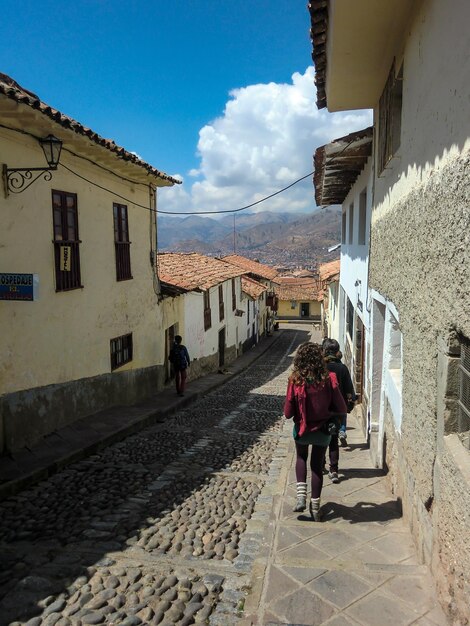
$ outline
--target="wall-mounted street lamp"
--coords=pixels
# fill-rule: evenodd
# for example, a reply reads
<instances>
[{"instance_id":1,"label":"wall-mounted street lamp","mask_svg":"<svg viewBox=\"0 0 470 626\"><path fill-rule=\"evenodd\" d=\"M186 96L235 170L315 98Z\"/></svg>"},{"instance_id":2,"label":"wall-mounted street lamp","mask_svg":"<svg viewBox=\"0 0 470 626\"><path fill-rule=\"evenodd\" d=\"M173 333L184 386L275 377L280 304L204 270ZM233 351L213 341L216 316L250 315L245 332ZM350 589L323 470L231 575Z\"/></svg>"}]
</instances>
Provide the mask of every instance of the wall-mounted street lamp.
<instances>
[{"instance_id":1,"label":"wall-mounted street lamp","mask_svg":"<svg viewBox=\"0 0 470 626\"><path fill-rule=\"evenodd\" d=\"M5 197L10 193L20 193L25 190L41 176L47 181L51 180L52 176L51 172L57 168L59 162L62 145L62 141L54 136L50 134L46 137L38 140L42 148L49 167L45 168L8 168L6 164L3 165L3 177ZM32 172L37 172L36 176Z\"/></svg>"}]
</instances>

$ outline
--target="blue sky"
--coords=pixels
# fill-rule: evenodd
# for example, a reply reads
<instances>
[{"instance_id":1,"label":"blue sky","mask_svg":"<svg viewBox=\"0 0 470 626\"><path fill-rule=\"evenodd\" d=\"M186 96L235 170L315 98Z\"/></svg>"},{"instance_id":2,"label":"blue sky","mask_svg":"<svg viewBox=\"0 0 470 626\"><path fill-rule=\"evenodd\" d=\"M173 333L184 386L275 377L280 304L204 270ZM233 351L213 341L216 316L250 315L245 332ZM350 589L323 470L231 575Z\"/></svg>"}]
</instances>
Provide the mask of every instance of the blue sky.
<instances>
[{"instance_id":1,"label":"blue sky","mask_svg":"<svg viewBox=\"0 0 470 626\"><path fill-rule=\"evenodd\" d=\"M184 185L175 190L161 192L160 206L174 211L232 208L257 199L280 188L312 170L311 155L317 145L368 124L364 115L337 114L338 124L328 114L316 112L308 13L305 0L166 0L99 0L58 3L28 0L17 3L3 1L0 69L50 104L140 156L160 170L183 177ZM313 209L311 181L302 184L302 200L293 201L294 195L259 208L280 210L286 201L292 210Z\"/></svg>"}]
</instances>

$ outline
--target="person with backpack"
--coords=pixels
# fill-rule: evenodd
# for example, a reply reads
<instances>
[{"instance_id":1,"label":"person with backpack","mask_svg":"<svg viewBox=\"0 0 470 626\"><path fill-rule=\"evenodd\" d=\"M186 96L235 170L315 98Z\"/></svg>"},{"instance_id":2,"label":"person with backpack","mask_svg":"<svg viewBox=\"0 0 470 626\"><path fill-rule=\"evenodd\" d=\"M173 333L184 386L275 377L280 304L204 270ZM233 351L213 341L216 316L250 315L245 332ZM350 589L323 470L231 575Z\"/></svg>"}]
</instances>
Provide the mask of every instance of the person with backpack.
<instances>
[{"instance_id":1,"label":"person with backpack","mask_svg":"<svg viewBox=\"0 0 470 626\"><path fill-rule=\"evenodd\" d=\"M331 338L325 338L322 343L322 347L327 368L331 372L335 373L338 381L339 387L346 404L348 413L351 412L355 404L356 396L348 367L341 361L342 355L338 341ZM346 424L347 414L345 413L342 417L340 429L338 433L332 436L329 448L329 463L330 461L329 477L332 483L339 483L338 469L339 459L339 443L344 448L347 444L347 439Z\"/></svg>"},{"instance_id":2,"label":"person with backpack","mask_svg":"<svg viewBox=\"0 0 470 626\"><path fill-rule=\"evenodd\" d=\"M178 396L184 396L184 393L187 375L187 369L190 365L190 357L187 348L182 343L182 337L176 334L173 345L170 351L169 359L173 366L175 377L176 391Z\"/></svg>"},{"instance_id":3,"label":"person with backpack","mask_svg":"<svg viewBox=\"0 0 470 626\"><path fill-rule=\"evenodd\" d=\"M306 509L307 493L307 463L310 446L311 492L309 509L312 519L317 522L321 521L320 500L323 482L323 467L325 454L331 438L328 425L331 419L346 412L346 406L335 375L327 370L321 347L317 344L308 342L300 345L293 360L293 370L289 378L288 387L284 407L285 418L293 418L294 424L293 433L296 449L296 463L297 497L293 512L301 512Z\"/></svg>"}]
</instances>

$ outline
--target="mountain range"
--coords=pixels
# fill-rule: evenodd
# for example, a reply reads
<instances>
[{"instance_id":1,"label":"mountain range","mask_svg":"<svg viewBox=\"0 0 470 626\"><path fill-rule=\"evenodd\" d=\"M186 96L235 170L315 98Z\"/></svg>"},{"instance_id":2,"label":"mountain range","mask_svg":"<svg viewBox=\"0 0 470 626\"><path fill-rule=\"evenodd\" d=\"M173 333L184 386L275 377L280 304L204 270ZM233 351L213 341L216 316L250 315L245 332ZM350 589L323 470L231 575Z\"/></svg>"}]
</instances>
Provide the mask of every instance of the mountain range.
<instances>
[{"instance_id":1,"label":"mountain range","mask_svg":"<svg viewBox=\"0 0 470 626\"><path fill-rule=\"evenodd\" d=\"M291 267L308 267L337 258L338 252L328 254L328 248L340 241L341 226L340 221L341 211L340 207L329 207L325 209L318 209L309 214L301 213L277 213L266 211L255 213L235 214L235 234L233 213L218 219L193 215L183 218L162 216L158 218L158 246L160 251L185 252L197 252L213 256L222 256L235 253L273 265Z\"/></svg>"}]
</instances>

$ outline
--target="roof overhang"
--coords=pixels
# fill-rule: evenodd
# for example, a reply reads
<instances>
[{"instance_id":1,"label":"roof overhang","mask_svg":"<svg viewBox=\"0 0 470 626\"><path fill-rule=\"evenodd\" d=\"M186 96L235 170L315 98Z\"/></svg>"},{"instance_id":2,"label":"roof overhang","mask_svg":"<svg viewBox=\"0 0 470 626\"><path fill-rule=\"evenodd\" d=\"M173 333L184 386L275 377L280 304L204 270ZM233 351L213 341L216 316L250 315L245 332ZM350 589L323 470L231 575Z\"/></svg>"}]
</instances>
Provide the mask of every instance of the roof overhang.
<instances>
[{"instance_id":1,"label":"roof overhang","mask_svg":"<svg viewBox=\"0 0 470 626\"><path fill-rule=\"evenodd\" d=\"M309 7L311 18L311 35L313 47L312 57L315 65L315 81L317 88L317 105L320 109L326 107L331 111L373 108L379 99L392 64L394 56L407 34L406 26L415 7L422 0L310 0Z\"/></svg>"},{"instance_id":2,"label":"roof overhang","mask_svg":"<svg viewBox=\"0 0 470 626\"><path fill-rule=\"evenodd\" d=\"M135 155L118 145L113 141L102 137L77 121L44 103L33 93L23 88L7 75L0 73L0 123L8 129L21 132L30 137L32 142L51 133L63 142L63 154L70 153L88 160L126 178L131 178L135 182L154 185L158 187L171 186L180 181L158 170ZM23 167L18 162L17 167Z\"/></svg>"},{"instance_id":3,"label":"roof overhang","mask_svg":"<svg viewBox=\"0 0 470 626\"><path fill-rule=\"evenodd\" d=\"M372 153L373 131L372 127L367 128L350 134L318 148L315 152L314 159L314 175L315 197L318 206L327 206L335 204L342 204L350 190Z\"/></svg>"}]
</instances>

